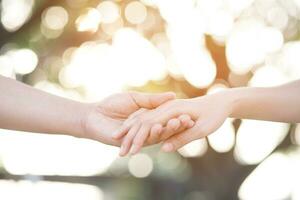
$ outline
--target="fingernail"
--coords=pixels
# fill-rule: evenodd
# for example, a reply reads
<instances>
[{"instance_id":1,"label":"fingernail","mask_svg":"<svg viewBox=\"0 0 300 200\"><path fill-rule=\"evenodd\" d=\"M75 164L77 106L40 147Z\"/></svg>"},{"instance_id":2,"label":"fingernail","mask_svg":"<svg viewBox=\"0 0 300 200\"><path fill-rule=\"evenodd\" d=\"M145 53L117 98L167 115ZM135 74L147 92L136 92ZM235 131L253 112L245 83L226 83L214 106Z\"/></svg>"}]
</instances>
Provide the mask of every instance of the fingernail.
<instances>
[{"instance_id":1,"label":"fingernail","mask_svg":"<svg viewBox=\"0 0 300 200\"><path fill-rule=\"evenodd\" d=\"M189 120L189 126L190 128L194 126L195 122L191 120L190 122Z\"/></svg>"},{"instance_id":2,"label":"fingernail","mask_svg":"<svg viewBox=\"0 0 300 200\"><path fill-rule=\"evenodd\" d=\"M135 154L138 152L138 146L134 144L133 144L130 151L130 154L134 155Z\"/></svg>"},{"instance_id":3,"label":"fingernail","mask_svg":"<svg viewBox=\"0 0 300 200\"><path fill-rule=\"evenodd\" d=\"M169 143L167 143L162 146L162 150L165 152L172 152L174 148L173 149L173 144Z\"/></svg>"},{"instance_id":4,"label":"fingernail","mask_svg":"<svg viewBox=\"0 0 300 200\"><path fill-rule=\"evenodd\" d=\"M173 128L175 129L172 130L177 131L180 127L180 125Z\"/></svg>"}]
</instances>

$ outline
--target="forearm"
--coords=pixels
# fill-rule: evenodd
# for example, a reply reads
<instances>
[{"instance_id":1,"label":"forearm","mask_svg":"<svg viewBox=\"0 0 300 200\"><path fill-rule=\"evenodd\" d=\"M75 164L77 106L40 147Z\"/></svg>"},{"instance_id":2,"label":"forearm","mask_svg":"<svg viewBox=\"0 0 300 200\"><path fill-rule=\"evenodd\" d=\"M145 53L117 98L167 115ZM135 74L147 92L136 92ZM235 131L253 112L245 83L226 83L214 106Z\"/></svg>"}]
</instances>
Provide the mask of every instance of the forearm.
<instances>
[{"instance_id":1,"label":"forearm","mask_svg":"<svg viewBox=\"0 0 300 200\"><path fill-rule=\"evenodd\" d=\"M16 81L6 78L0 76L0 97L1 101L0 108L0 128L25 131L46 133L63 134L67 134L80 137L82 133L81 118L88 111L88 105L59 97L38 90Z\"/></svg>"},{"instance_id":2,"label":"forearm","mask_svg":"<svg viewBox=\"0 0 300 200\"><path fill-rule=\"evenodd\" d=\"M231 89L227 91L224 95L228 98L232 100L232 112L231 117L236 118L255 119L262 120L300 123L300 81L296 81L291 83L276 87L268 88L243 88Z\"/></svg>"}]
</instances>

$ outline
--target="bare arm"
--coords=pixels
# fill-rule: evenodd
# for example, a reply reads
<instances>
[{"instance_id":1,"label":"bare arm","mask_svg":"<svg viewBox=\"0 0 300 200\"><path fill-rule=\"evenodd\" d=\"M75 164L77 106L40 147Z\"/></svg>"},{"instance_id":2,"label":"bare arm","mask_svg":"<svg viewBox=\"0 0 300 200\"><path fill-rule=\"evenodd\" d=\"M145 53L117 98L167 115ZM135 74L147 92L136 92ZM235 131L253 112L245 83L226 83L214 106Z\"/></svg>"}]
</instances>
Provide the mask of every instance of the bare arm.
<instances>
[{"instance_id":1,"label":"bare arm","mask_svg":"<svg viewBox=\"0 0 300 200\"><path fill-rule=\"evenodd\" d=\"M191 99L170 101L147 114L142 114L134 119L129 126L123 126L120 130L118 134L122 135L127 132L137 130L133 139L132 137L132 143L140 148L144 142L150 127L156 123L164 124L170 119L183 114L188 114L196 121L195 125L191 128L179 134L174 135L165 141L163 147L164 151L173 151L192 141L206 136L217 130L223 123L227 117L264 120L286 122L300 122L300 80L276 87L264 88L235 88L226 90L222 92ZM143 127L139 129L135 127Z\"/></svg>"},{"instance_id":2,"label":"bare arm","mask_svg":"<svg viewBox=\"0 0 300 200\"><path fill-rule=\"evenodd\" d=\"M133 92L126 92L111 95L100 102L91 104L78 102L67 99L46 93L11 79L0 76L0 128L40 133L63 134L87 138L99 141L107 144L119 146L121 141L113 138L111 134L117 130L128 116L142 108L147 109L152 109L176 97L173 93L149 94L145 94ZM162 130L164 134L171 134L185 130L183 125L180 129L174 130L168 127ZM159 142L159 139L152 137L146 144L153 144Z\"/></svg>"},{"instance_id":3,"label":"bare arm","mask_svg":"<svg viewBox=\"0 0 300 200\"><path fill-rule=\"evenodd\" d=\"M168 152L173 151L192 141L206 136L212 133L220 127L227 117L273 121L295 123L300 123L300 80L299 80L276 87L266 88L240 88L232 89L216 94L198 98L192 100L192 107L200 108L192 114L200 116L194 127L179 134L172 136L164 142L163 150Z\"/></svg>"},{"instance_id":4,"label":"bare arm","mask_svg":"<svg viewBox=\"0 0 300 200\"><path fill-rule=\"evenodd\" d=\"M233 109L231 117L238 118L253 119L273 121L288 122L300 123L300 80L298 80L293 82L276 87L268 88L239 88L230 90L224 93L224 97L233 99Z\"/></svg>"},{"instance_id":5,"label":"bare arm","mask_svg":"<svg viewBox=\"0 0 300 200\"><path fill-rule=\"evenodd\" d=\"M79 136L83 133L81 125L82 116L86 115L89 108L88 104L85 104L56 96L47 93L33 88L24 84L11 79L0 76L0 97L1 101L0 108L0 128L45 133L68 134L70 135Z\"/></svg>"}]
</instances>

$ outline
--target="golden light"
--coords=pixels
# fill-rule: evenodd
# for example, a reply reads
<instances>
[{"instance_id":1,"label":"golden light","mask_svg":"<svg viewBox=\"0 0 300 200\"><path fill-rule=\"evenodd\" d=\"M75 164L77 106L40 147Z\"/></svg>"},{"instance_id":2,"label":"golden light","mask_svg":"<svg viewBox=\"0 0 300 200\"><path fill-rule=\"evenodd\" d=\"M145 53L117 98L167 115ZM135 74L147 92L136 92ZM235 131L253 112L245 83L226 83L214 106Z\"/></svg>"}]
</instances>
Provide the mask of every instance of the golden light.
<instances>
[{"instance_id":1,"label":"golden light","mask_svg":"<svg viewBox=\"0 0 300 200\"><path fill-rule=\"evenodd\" d=\"M232 119L227 119L218 130L208 136L208 141L210 145L216 152L223 153L230 151L233 147L235 143L235 131L234 127L232 123Z\"/></svg>"},{"instance_id":2,"label":"golden light","mask_svg":"<svg viewBox=\"0 0 300 200\"><path fill-rule=\"evenodd\" d=\"M1 56L0 57L0 75L7 77L13 78L15 77L15 73L14 71L12 62L8 55L3 55Z\"/></svg>"},{"instance_id":3,"label":"golden light","mask_svg":"<svg viewBox=\"0 0 300 200\"><path fill-rule=\"evenodd\" d=\"M32 13L32 9L34 5L34 0L3 0L0 2L1 4L1 22L6 30L12 32L17 30L30 18Z\"/></svg>"},{"instance_id":4,"label":"golden light","mask_svg":"<svg viewBox=\"0 0 300 200\"><path fill-rule=\"evenodd\" d=\"M289 19L288 13L287 13L285 9L279 6L273 6L267 11L267 15L266 18L268 23L277 28L281 30L283 30L287 27Z\"/></svg>"},{"instance_id":5,"label":"golden light","mask_svg":"<svg viewBox=\"0 0 300 200\"><path fill-rule=\"evenodd\" d=\"M208 86L215 80L216 74L216 65L210 54L205 46L205 42L204 33L199 29L189 25L186 27L182 25L175 24L168 27L167 32L168 37L170 41L171 50L173 55L174 61L180 68L180 70L187 81L195 87L200 88L204 88Z\"/></svg>"},{"instance_id":6,"label":"golden light","mask_svg":"<svg viewBox=\"0 0 300 200\"><path fill-rule=\"evenodd\" d=\"M74 47L70 47L66 49L63 54L62 57L63 64L66 65L70 64L70 63L72 59L73 54L76 50L78 48Z\"/></svg>"},{"instance_id":7,"label":"golden light","mask_svg":"<svg viewBox=\"0 0 300 200\"><path fill-rule=\"evenodd\" d=\"M196 18L194 18L198 15L196 13L195 6L198 5L198 2L191 1L173 0L172 2L168 1L154 1L160 12L161 17L165 19L168 25L192 26L193 26L195 21L199 20L197 26L194 26L194 28L198 28L202 25L200 20ZM209 3L213 1L205 1L205 3Z\"/></svg>"},{"instance_id":8,"label":"golden light","mask_svg":"<svg viewBox=\"0 0 300 200\"><path fill-rule=\"evenodd\" d=\"M155 1L157 0L140 0L142 3L148 6L150 6L155 7L157 2Z\"/></svg>"},{"instance_id":9,"label":"golden light","mask_svg":"<svg viewBox=\"0 0 300 200\"><path fill-rule=\"evenodd\" d=\"M205 154L208 148L208 146L207 142L205 138L201 139L195 140L187 144L178 150L178 151L182 156L187 157L199 157Z\"/></svg>"},{"instance_id":10,"label":"golden light","mask_svg":"<svg viewBox=\"0 0 300 200\"><path fill-rule=\"evenodd\" d=\"M153 162L151 158L146 154L141 154L141 153L131 157L128 163L128 167L131 174L136 177L139 178L143 178L149 176L153 169Z\"/></svg>"},{"instance_id":11,"label":"golden light","mask_svg":"<svg viewBox=\"0 0 300 200\"><path fill-rule=\"evenodd\" d=\"M207 31L210 34L214 36L220 37L224 37L228 35L233 27L234 23L234 19L233 17L228 11L224 10L218 10L218 11L212 14L210 15L212 15L209 19Z\"/></svg>"},{"instance_id":12,"label":"golden light","mask_svg":"<svg viewBox=\"0 0 300 200\"><path fill-rule=\"evenodd\" d=\"M239 163L244 164L256 164L260 162L264 159L281 143L288 133L289 128L289 124L275 122L271 122L252 120L242 120L242 121L237 133L236 144L234 151L235 158Z\"/></svg>"},{"instance_id":13,"label":"golden light","mask_svg":"<svg viewBox=\"0 0 300 200\"><path fill-rule=\"evenodd\" d=\"M284 41L283 35L278 29L271 27L264 27L261 31L259 39L264 42L261 42L262 46L261 46L264 51L266 54L273 53L279 50L280 50L283 45Z\"/></svg>"},{"instance_id":14,"label":"golden light","mask_svg":"<svg viewBox=\"0 0 300 200\"><path fill-rule=\"evenodd\" d=\"M4 167L10 174L24 175L28 174L37 175L65 175L87 176L98 175L105 172L116 158L118 155L118 149L90 140L78 139L71 137L59 135L46 135L4 130L1 130L1 142L0 155ZM48 92L60 95L57 88L56 90L54 86L44 84L44 85L37 86ZM39 152L35 150L39 148Z\"/></svg>"},{"instance_id":15,"label":"golden light","mask_svg":"<svg viewBox=\"0 0 300 200\"><path fill-rule=\"evenodd\" d=\"M180 65L181 71L183 74L186 80L195 87L200 88L204 88L210 85L215 80L216 74L216 67L215 63L208 52L204 49L200 51L199 52L199 48L197 53L197 51L193 52L192 48L191 50L186 52L185 55L183 53L179 59L177 56L177 61L180 59L185 59L183 60L178 62Z\"/></svg>"},{"instance_id":16,"label":"golden light","mask_svg":"<svg viewBox=\"0 0 300 200\"><path fill-rule=\"evenodd\" d=\"M100 12L96 9L92 8L88 8L85 14L82 15L77 18L75 24L76 22L76 27L78 31L82 32L83 31L96 32L101 21L101 16Z\"/></svg>"},{"instance_id":17,"label":"golden light","mask_svg":"<svg viewBox=\"0 0 300 200\"><path fill-rule=\"evenodd\" d=\"M68 199L79 200L83 199L90 200L104 200L104 195L101 189L95 186L84 184L70 183L42 181L34 182L28 181L24 181L0 180L1 196L4 199L15 200L26 199L37 200L44 199L42 200L63 199Z\"/></svg>"},{"instance_id":18,"label":"golden light","mask_svg":"<svg viewBox=\"0 0 300 200\"><path fill-rule=\"evenodd\" d=\"M63 7L59 6L52 6L45 10L42 14L42 23L46 28L54 30L60 30L64 29L64 28L68 22L68 13Z\"/></svg>"},{"instance_id":19,"label":"golden light","mask_svg":"<svg viewBox=\"0 0 300 200\"><path fill-rule=\"evenodd\" d=\"M101 28L103 31L105 33L112 36L116 32L120 29L123 28L124 24L123 20L122 18L118 18L118 19L111 23L103 23L101 24Z\"/></svg>"},{"instance_id":20,"label":"golden light","mask_svg":"<svg viewBox=\"0 0 300 200\"><path fill-rule=\"evenodd\" d=\"M37 66L38 62L38 58L36 54L36 53L29 49L20 49L16 50L12 50L7 53L11 60L15 73L20 74L22 75L32 73L30 72L34 71Z\"/></svg>"},{"instance_id":21,"label":"golden light","mask_svg":"<svg viewBox=\"0 0 300 200\"><path fill-rule=\"evenodd\" d=\"M270 66L263 66L254 71L254 75L249 82L248 81L249 86L258 87L269 87L283 84L289 81L289 80L282 70L276 67Z\"/></svg>"},{"instance_id":22,"label":"golden light","mask_svg":"<svg viewBox=\"0 0 300 200\"><path fill-rule=\"evenodd\" d=\"M115 65L119 67L120 72L126 74L125 81L126 85L133 86L141 86L145 84L150 80L160 80L164 78L167 74L166 67L166 62L165 57L160 53L156 47L145 38L135 31L131 29L127 28L123 28L116 32L113 39L113 45L115 56L119 59L115 59ZM126 66L126 68L122 67L120 66ZM128 48L129 45L132 48ZM125 70L127 71L120 71Z\"/></svg>"},{"instance_id":23,"label":"golden light","mask_svg":"<svg viewBox=\"0 0 300 200\"><path fill-rule=\"evenodd\" d=\"M245 74L249 72L253 67L263 63L267 55L274 52L278 51L283 45L283 37L282 33L278 30L274 28L265 26L262 21L251 19L241 20L235 24L234 28L228 39L226 43L226 54L229 64L230 69L237 74Z\"/></svg>"},{"instance_id":24,"label":"golden light","mask_svg":"<svg viewBox=\"0 0 300 200\"><path fill-rule=\"evenodd\" d=\"M141 2L137 1L132 1L126 5L125 12L125 17L127 20L128 21L133 24L139 24L145 21L145 20L147 16L147 8Z\"/></svg>"},{"instance_id":25,"label":"golden light","mask_svg":"<svg viewBox=\"0 0 300 200\"><path fill-rule=\"evenodd\" d=\"M226 3L227 6L230 11L236 16L240 15L240 14L254 2L254 0L227 0Z\"/></svg>"},{"instance_id":26,"label":"golden light","mask_svg":"<svg viewBox=\"0 0 300 200\"><path fill-rule=\"evenodd\" d=\"M63 33L63 29L60 29L56 30L50 29L45 26L42 23L40 26L40 30L43 35L44 36L48 39L53 39L58 37Z\"/></svg>"},{"instance_id":27,"label":"golden light","mask_svg":"<svg viewBox=\"0 0 300 200\"><path fill-rule=\"evenodd\" d=\"M292 164L289 160L287 156L281 153L274 153L259 165L246 179L242 184L239 189L238 194L239 198L245 200L250 200L254 199L256 200L275 199L288 199L292 191L293 184L292 177L293 175L291 169L291 164Z\"/></svg>"},{"instance_id":28,"label":"golden light","mask_svg":"<svg viewBox=\"0 0 300 200\"><path fill-rule=\"evenodd\" d=\"M143 31L147 30L151 30L156 27L155 26L159 25L157 24L157 20L158 22L157 17L158 19L157 14L152 11L148 11L147 14L146 18L142 23L138 24L137 29Z\"/></svg>"},{"instance_id":29,"label":"golden light","mask_svg":"<svg viewBox=\"0 0 300 200\"><path fill-rule=\"evenodd\" d=\"M97 7L97 8L100 13L102 17L103 23L112 23L120 17L120 11L119 6L115 3L111 1L102 1Z\"/></svg>"},{"instance_id":30,"label":"golden light","mask_svg":"<svg viewBox=\"0 0 300 200\"><path fill-rule=\"evenodd\" d=\"M277 53L276 58L274 55L274 66L276 63L276 67L282 69L289 78L291 80L296 80L300 78L300 67L299 69L300 64L299 55L300 47L300 43L299 41L296 41L292 42L287 42L282 49L282 50L279 54L279 56Z\"/></svg>"},{"instance_id":31,"label":"golden light","mask_svg":"<svg viewBox=\"0 0 300 200\"><path fill-rule=\"evenodd\" d=\"M82 85L82 79L80 75L82 74L82 69L79 68L79 67L72 65L67 65L60 70L59 75L59 80L62 85L66 88L74 88L78 87Z\"/></svg>"},{"instance_id":32,"label":"golden light","mask_svg":"<svg viewBox=\"0 0 300 200\"><path fill-rule=\"evenodd\" d=\"M69 6L73 8L79 8L85 5L88 1L89 0L66 0L66 1L68 5Z\"/></svg>"},{"instance_id":33,"label":"golden light","mask_svg":"<svg viewBox=\"0 0 300 200\"><path fill-rule=\"evenodd\" d=\"M79 47L74 53L72 60L69 66L74 72L72 79L77 83L81 85L85 91L85 94L88 99L96 101L100 100L106 96L110 95L111 93L120 92L124 84L124 75L122 71L124 69L124 65L115 65L117 59L115 59L114 47L106 43L86 42ZM108 83L111 87L106 87ZM78 82L75 81L78 80Z\"/></svg>"}]
</instances>

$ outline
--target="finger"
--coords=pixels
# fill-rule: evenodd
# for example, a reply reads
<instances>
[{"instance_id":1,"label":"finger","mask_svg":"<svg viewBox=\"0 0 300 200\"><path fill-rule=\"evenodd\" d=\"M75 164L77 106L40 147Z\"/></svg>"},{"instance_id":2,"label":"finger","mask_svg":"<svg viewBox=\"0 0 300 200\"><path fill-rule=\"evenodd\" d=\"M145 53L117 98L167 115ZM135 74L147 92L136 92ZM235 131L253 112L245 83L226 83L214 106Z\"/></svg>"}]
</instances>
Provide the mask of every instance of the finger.
<instances>
[{"instance_id":1,"label":"finger","mask_svg":"<svg viewBox=\"0 0 300 200\"><path fill-rule=\"evenodd\" d=\"M162 93L158 94L147 94L135 92L130 92L129 94L137 105L137 106L141 108L145 108L152 109L157 107L168 101L175 99L176 96L175 93L171 92Z\"/></svg>"},{"instance_id":2,"label":"finger","mask_svg":"<svg viewBox=\"0 0 300 200\"><path fill-rule=\"evenodd\" d=\"M197 123L196 123L194 127L185 131L180 134L177 134L168 139L163 143L162 150L166 152L172 152L180 148L186 144L194 140L199 139L205 136L206 134L205 129L204 127L205 123L199 122Z\"/></svg>"},{"instance_id":3,"label":"finger","mask_svg":"<svg viewBox=\"0 0 300 200\"><path fill-rule=\"evenodd\" d=\"M181 123L179 119L175 118L170 120L169 120L167 124L167 128L169 128L174 131L178 130L181 125Z\"/></svg>"},{"instance_id":4,"label":"finger","mask_svg":"<svg viewBox=\"0 0 300 200\"><path fill-rule=\"evenodd\" d=\"M151 145L159 143L162 141L163 141L169 138L174 135L179 134L184 131L186 130L186 128L182 126L180 126L175 132L170 126L168 127L163 127L161 133L158 135L154 136L150 135L149 139L146 141L146 145Z\"/></svg>"},{"instance_id":5,"label":"finger","mask_svg":"<svg viewBox=\"0 0 300 200\"><path fill-rule=\"evenodd\" d=\"M125 135L127 134L131 127L123 123L123 125L117 130L112 134L112 138L117 140L120 139Z\"/></svg>"},{"instance_id":6,"label":"finger","mask_svg":"<svg viewBox=\"0 0 300 200\"><path fill-rule=\"evenodd\" d=\"M127 120L124 121L130 120L134 119L143 113L146 113L144 112L148 111L148 109L142 108L141 108L135 112L128 117Z\"/></svg>"},{"instance_id":7,"label":"finger","mask_svg":"<svg viewBox=\"0 0 300 200\"><path fill-rule=\"evenodd\" d=\"M151 126L147 124L148 125L142 125L138 132L133 140L133 144L130 150L130 153L133 155L137 153L141 150L142 147L149 135L150 134Z\"/></svg>"},{"instance_id":8,"label":"finger","mask_svg":"<svg viewBox=\"0 0 300 200\"><path fill-rule=\"evenodd\" d=\"M162 131L163 127L162 125L158 123L158 124L153 125L151 128L150 133L150 137L153 136L155 137L160 135Z\"/></svg>"},{"instance_id":9,"label":"finger","mask_svg":"<svg viewBox=\"0 0 300 200\"><path fill-rule=\"evenodd\" d=\"M112 138L115 139L121 139L125 134L126 136L126 132L127 134L129 130L133 125L134 123L135 125L135 118L139 116L141 114L147 111L147 109L142 109L144 108L140 109L129 116L129 118L125 120L121 127L112 134Z\"/></svg>"},{"instance_id":10,"label":"finger","mask_svg":"<svg viewBox=\"0 0 300 200\"><path fill-rule=\"evenodd\" d=\"M189 120L188 124L186 128L192 128L195 124L196 123L192 120Z\"/></svg>"},{"instance_id":11,"label":"finger","mask_svg":"<svg viewBox=\"0 0 300 200\"><path fill-rule=\"evenodd\" d=\"M163 130L163 128L161 124L156 124L151 128L150 133L150 134L146 142L148 144L153 144L159 141L160 136Z\"/></svg>"},{"instance_id":12,"label":"finger","mask_svg":"<svg viewBox=\"0 0 300 200\"><path fill-rule=\"evenodd\" d=\"M123 156L127 155L130 149L132 142L132 141L140 127L140 125L136 125L134 126L130 129L128 133L124 138L122 142L120 151L119 155L122 156Z\"/></svg>"},{"instance_id":13,"label":"finger","mask_svg":"<svg viewBox=\"0 0 300 200\"><path fill-rule=\"evenodd\" d=\"M183 114L178 117L178 118L180 121L182 126L187 127L189 126L189 121L190 123L191 117L190 116L186 114Z\"/></svg>"},{"instance_id":14,"label":"finger","mask_svg":"<svg viewBox=\"0 0 300 200\"><path fill-rule=\"evenodd\" d=\"M160 140L163 141L169 138L174 135L179 134L186 130L186 128L182 126L180 126L175 132L171 127L167 127L163 129L162 134L161 132Z\"/></svg>"}]
</instances>

